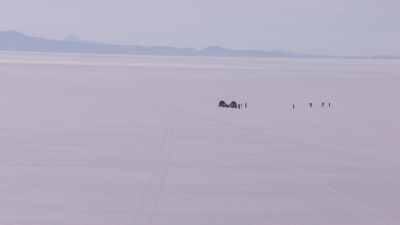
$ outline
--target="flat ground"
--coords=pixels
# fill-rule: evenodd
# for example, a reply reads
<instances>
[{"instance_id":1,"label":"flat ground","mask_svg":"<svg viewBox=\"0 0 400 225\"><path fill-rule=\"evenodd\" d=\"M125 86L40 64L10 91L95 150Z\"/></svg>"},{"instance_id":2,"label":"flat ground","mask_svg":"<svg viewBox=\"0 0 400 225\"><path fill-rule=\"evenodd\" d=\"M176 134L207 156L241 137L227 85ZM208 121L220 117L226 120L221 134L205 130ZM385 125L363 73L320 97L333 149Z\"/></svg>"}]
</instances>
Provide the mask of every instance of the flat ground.
<instances>
[{"instance_id":1,"label":"flat ground","mask_svg":"<svg viewBox=\"0 0 400 225\"><path fill-rule=\"evenodd\" d=\"M37 225L265 225L394 225L400 222L400 101L400 61L356 60L307 60L161 57L97 56L0 53L0 224ZM221 99L249 103L246 110L221 109L216 106ZM332 108L320 107L320 102L332 102ZM308 102L314 102L315 107L308 109Z\"/></svg>"}]
</instances>

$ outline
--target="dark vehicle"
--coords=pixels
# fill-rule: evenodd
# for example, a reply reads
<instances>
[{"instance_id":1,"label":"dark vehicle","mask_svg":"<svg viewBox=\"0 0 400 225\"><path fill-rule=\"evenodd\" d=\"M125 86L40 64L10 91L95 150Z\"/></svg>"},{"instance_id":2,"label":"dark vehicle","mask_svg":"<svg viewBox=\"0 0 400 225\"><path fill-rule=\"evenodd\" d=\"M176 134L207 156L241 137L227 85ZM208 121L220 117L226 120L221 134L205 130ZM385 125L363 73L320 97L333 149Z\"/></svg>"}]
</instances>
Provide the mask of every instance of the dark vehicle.
<instances>
[{"instance_id":1,"label":"dark vehicle","mask_svg":"<svg viewBox=\"0 0 400 225\"><path fill-rule=\"evenodd\" d=\"M229 105L230 108L238 108L238 104L234 101L232 101Z\"/></svg>"},{"instance_id":2,"label":"dark vehicle","mask_svg":"<svg viewBox=\"0 0 400 225\"><path fill-rule=\"evenodd\" d=\"M221 100L219 103L219 107L221 107L225 108L229 107L228 103L227 105L225 101Z\"/></svg>"}]
</instances>

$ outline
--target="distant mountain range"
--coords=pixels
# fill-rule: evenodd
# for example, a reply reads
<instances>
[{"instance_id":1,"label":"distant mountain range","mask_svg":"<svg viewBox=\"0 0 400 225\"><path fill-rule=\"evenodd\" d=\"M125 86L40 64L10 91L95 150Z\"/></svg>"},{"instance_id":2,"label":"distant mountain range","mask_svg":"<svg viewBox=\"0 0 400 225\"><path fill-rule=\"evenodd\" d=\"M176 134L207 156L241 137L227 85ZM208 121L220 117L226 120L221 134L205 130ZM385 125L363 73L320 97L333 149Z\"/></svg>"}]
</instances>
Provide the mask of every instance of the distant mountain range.
<instances>
[{"instance_id":1,"label":"distant mountain range","mask_svg":"<svg viewBox=\"0 0 400 225\"><path fill-rule=\"evenodd\" d=\"M227 57L269 57L292 58L353 58L376 59L400 59L400 57L390 56L372 56L368 57L360 56L335 56L325 55L303 54L281 51L244 50L235 50L214 46L203 49L166 47L164 46L150 46L128 45L121 45L84 41L74 38L68 38L64 40L56 40L29 36L16 31L0 31L0 51L16 51L39 52L70 53L82 53L105 54L118 54L141 55L181 56L204 56Z\"/></svg>"}]
</instances>

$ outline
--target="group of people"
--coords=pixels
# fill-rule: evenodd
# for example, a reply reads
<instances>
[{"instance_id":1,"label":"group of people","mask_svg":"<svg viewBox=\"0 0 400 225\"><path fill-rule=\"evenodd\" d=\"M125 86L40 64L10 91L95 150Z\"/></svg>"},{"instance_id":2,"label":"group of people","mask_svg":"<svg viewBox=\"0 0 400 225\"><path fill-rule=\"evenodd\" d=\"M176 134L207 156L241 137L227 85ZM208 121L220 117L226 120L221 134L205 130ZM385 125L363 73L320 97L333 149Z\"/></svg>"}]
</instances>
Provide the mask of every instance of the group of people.
<instances>
[{"instance_id":1,"label":"group of people","mask_svg":"<svg viewBox=\"0 0 400 225\"><path fill-rule=\"evenodd\" d=\"M219 107L226 108L240 109L244 109L247 108L247 102L245 103L238 103L235 101L233 101L229 104L228 105L225 101L221 100L218 105Z\"/></svg>"},{"instance_id":2,"label":"group of people","mask_svg":"<svg viewBox=\"0 0 400 225\"><path fill-rule=\"evenodd\" d=\"M332 107L332 103L330 102L321 102L320 107L323 107L321 108L328 106L326 107L330 108ZM309 102L311 103L308 103L309 108L313 108L314 105L313 102ZM296 106L295 104L292 104L292 109L295 110Z\"/></svg>"},{"instance_id":3,"label":"group of people","mask_svg":"<svg viewBox=\"0 0 400 225\"><path fill-rule=\"evenodd\" d=\"M220 100L218 106L224 108L242 109L246 109L248 105L246 101L246 103L238 103L235 101L233 101L229 104L227 104L224 100ZM331 108L333 106L331 102L321 102L320 105L320 107L324 108L325 107ZM311 102L309 103L308 104L309 108L313 108L315 103ZM296 109L296 105L294 104L292 104L292 109L294 110Z\"/></svg>"}]
</instances>

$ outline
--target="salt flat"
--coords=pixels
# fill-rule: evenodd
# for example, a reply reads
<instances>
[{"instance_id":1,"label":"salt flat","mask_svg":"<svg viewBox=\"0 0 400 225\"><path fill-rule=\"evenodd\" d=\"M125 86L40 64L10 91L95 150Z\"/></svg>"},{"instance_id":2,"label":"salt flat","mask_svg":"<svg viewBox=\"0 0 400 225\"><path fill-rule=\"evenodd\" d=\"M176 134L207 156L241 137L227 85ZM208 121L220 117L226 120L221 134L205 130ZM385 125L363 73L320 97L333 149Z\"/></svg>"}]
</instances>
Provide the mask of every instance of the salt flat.
<instances>
[{"instance_id":1,"label":"salt flat","mask_svg":"<svg viewBox=\"0 0 400 225\"><path fill-rule=\"evenodd\" d=\"M2 52L0 58L0 224L37 225L128 225L240 225L245 224L298 225L369 225L398 224L400 220L400 147L400 103L400 62L392 60L245 59L241 58L151 57L10 53ZM246 110L221 109L216 106L221 99L249 103ZM322 101L333 103L332 107L319 107ZM307 106L308 102L315 102L312 110Z\"/></svg>"}]
</instances>

